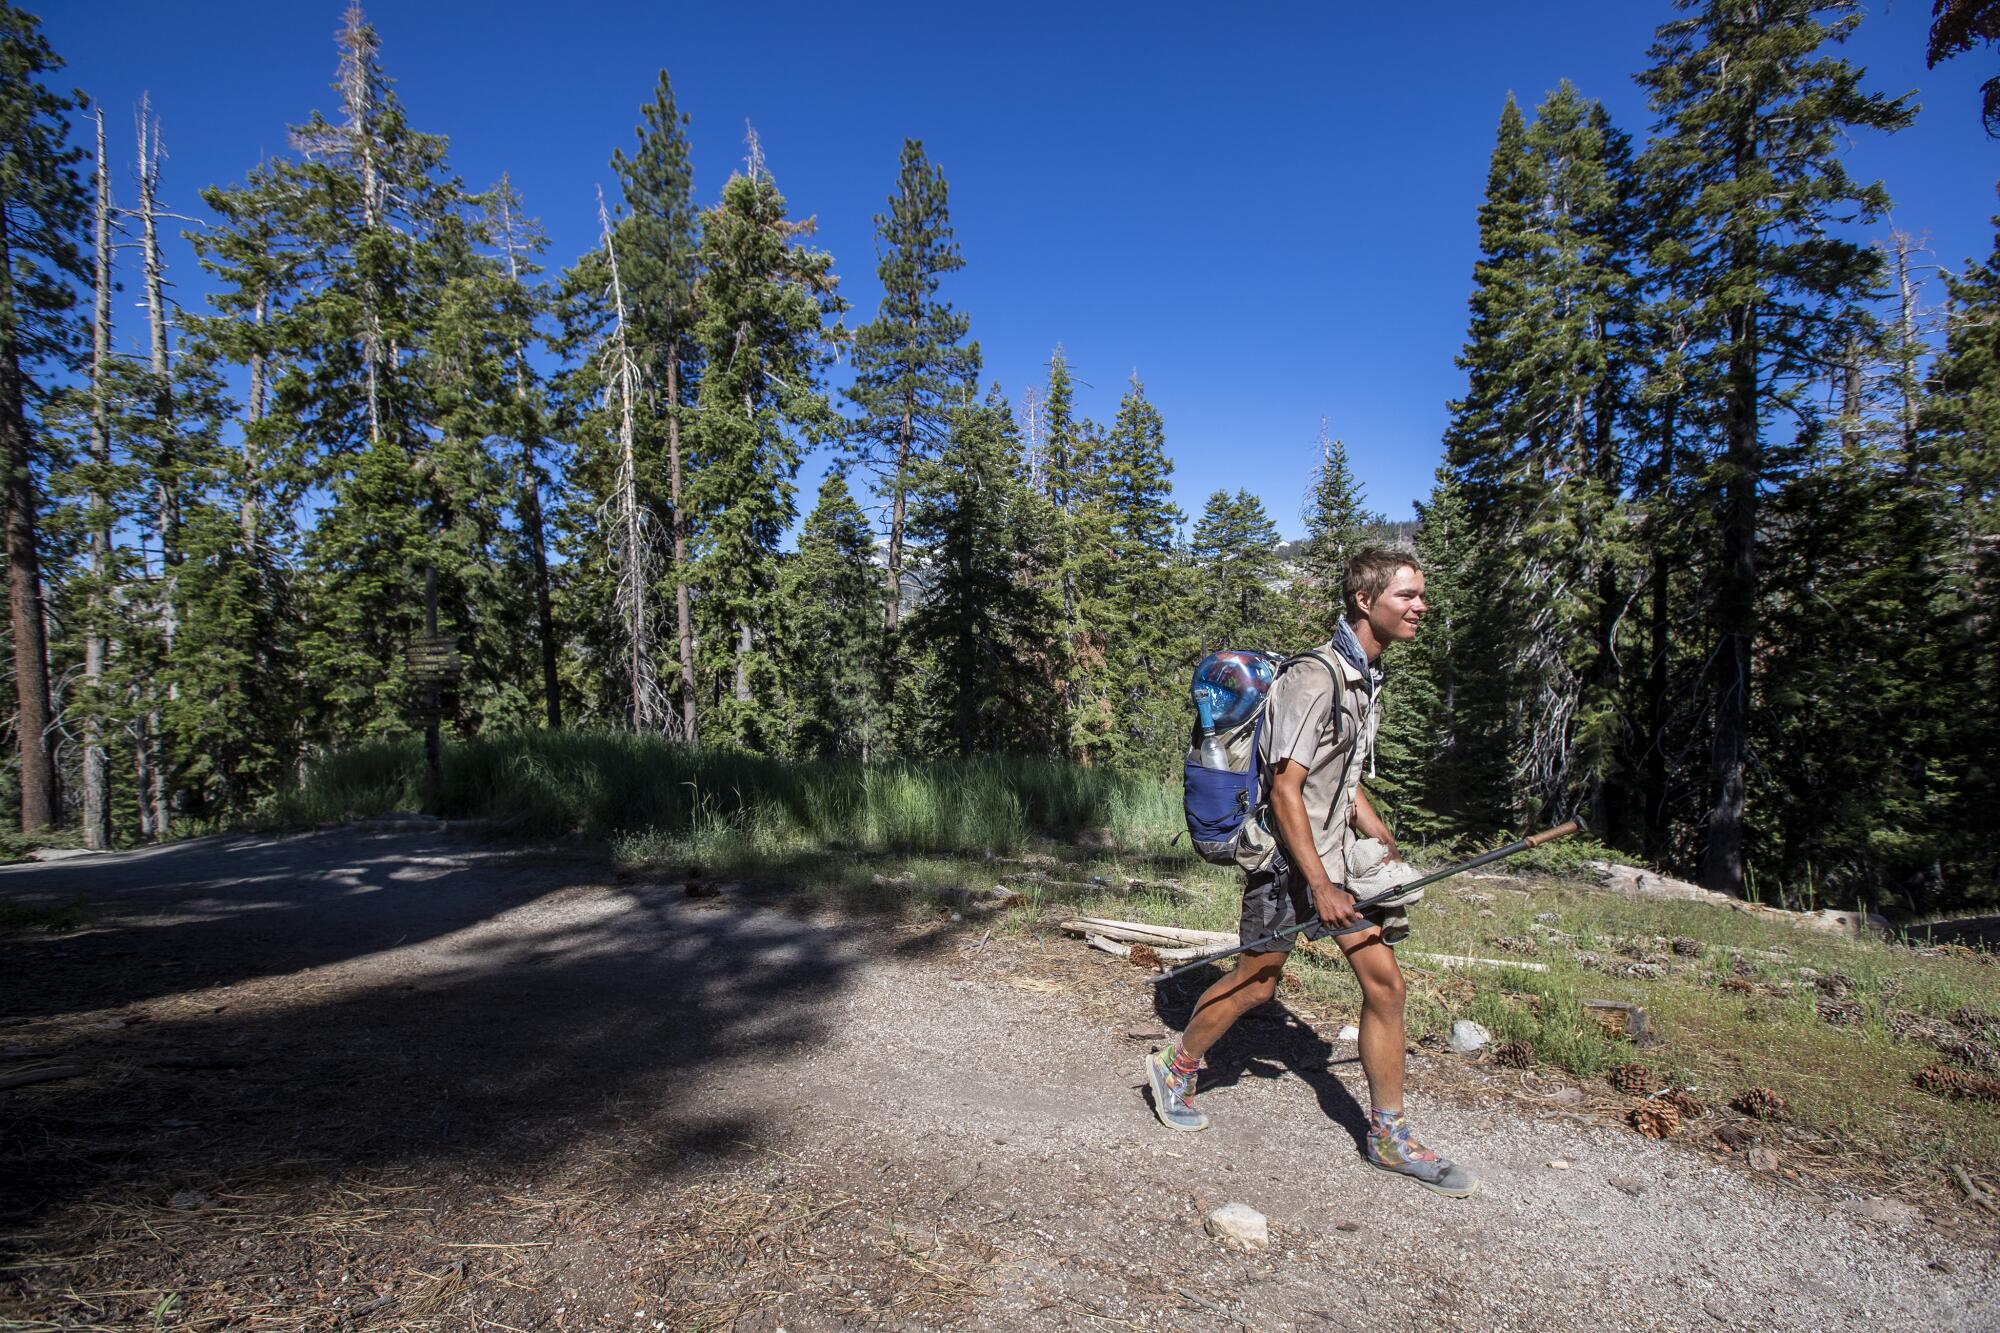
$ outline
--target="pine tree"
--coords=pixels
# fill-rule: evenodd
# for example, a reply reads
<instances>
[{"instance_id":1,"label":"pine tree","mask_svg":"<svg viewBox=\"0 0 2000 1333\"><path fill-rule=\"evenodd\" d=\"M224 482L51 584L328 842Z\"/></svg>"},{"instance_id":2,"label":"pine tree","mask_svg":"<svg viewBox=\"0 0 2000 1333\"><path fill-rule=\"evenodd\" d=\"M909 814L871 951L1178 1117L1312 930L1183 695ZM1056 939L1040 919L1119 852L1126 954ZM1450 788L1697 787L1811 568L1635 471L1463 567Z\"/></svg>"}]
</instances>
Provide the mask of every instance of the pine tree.
<instances>
[{"instance_id":1,"label":"pine tree","mask_svg":"<svg viewBox=\"0 0 2000 1333\"><path fill-rule=\"evenodd\" d=\"M527 349L538 337L536 324L546 305L547 293L531 281L541 271L535 259L547 242L538 224L524 213L522 201L506 173L486 198L486 231L498 251L496 262L505 273L506 283L493 297L493 336L501 341L508 382L494 427L497 435L514 440L518 448L516 512L532 575L537 644L539 649L544 713L550 729L562 726L561 693L558 665L560 649L553 618L553 583L548 558L548 536L543 493L551 483L543 459L548 446L546 391L527 356Z\"/></svg>"},{"instance_id":2,"label":"pine tree","mask_svg":"<svg viewBox=\"0 0 2000 1333\"><path fill-rule=\"evenodd\" d=\"M1624 448L1638 354L1630 145L1599 109L1564 82L1526 123L1511 98L1503 109L1481 220L1481 245L1469 331L1460 364L1468 373L1468 393L1454 405L1446 454L1473 518L1481 553L1475 564L1488 678L1467 695L1472 747L1504 756L1506 775L1488 805L1523 822L1538 822L1578 800L1589 802L1597 824L1611 833L1625 752L1618 630L1626 600L1625 577L1634 560L1624 503L1629 467Z\"/></svg>"},{"instance_id":3,"label":"pine tree","mask_svg":"<svg viewBox=\"0 0 2000 1333\"><path fill-rule=\"evenodd\" d=\"M32 406L45 390L40 376L72 366L77 335L72 284L90 280L79 247L90 203L74 167L83 153L69 144L65 116L80 104L45 85L63 65L42 37L35 17L0 0L0 115L0 466L5 468L6 554L17 710L15 719L21 828L32 833L54 826L60 806L51 747L51 712L40 550L37 424Z\"/></svg>"},{"instance_id":4,"label":"pine tree","mask_svg":"<svg viewBox=\"0 0 2000 1333\"><path fill-rule=\"evenodd\" d=\"M1480 823L1476 797L1482 778L1468 769L1478 757L1468 745L1461 718L1466 669L1478 661L1480 646L1470 637L1474 565L1477 549L1462 492L1447 466L1439 467L1429 499L1417 505L1419 524L1414 548L1425 573L1428 610L1412 643L1397 646L1385 662L1389 672L1378 750L1379 761L1367 784L1400 837L1445 838Z\"/></svg>"},{"instance_id":5,"label":"pine tree","mask_svg":"<svg viewBox=\"0 0 2000 1333\"><path fill-rule=\"evenodd\" d=\"M1078 727L1072 738L1088 762L1119 768L1164 768L1185 743L1186 715L1180 700L1180 674L1194 667L1196 638L1172 609L1186 604L1190 579L1177 536L1184 516L1171 500L1171 462L1166 453L1163 417L1148 399L1135 370L1088 486L1088 499L1080 510L1078 567L1088 656L1081 662Z\"/></svg>"},{"instance_id":6,"label":"pine tree","mask_svg":"<svg viewBox=\"0 0 2000 1333\"><path fill-rule=\"evenodd\" d=\"M879 576L873 563L874 538L840 471L830 470L800 534L796 554L782 561L776 598L777 632L785 712L783 752L800 757L840 756L871 757L877 724L871 708L883 669Z\"/></svg>"},{"instance_id":7,"label":"pine tree","mask_svg":"<svg viewBox=\"0 0 2000 1333\"><path fill-rule=\"evenodd\" d=\"M1352 470L1343 441L1330 436L1323 421L1318 442L1319 460L1314 467L1302 515L1307 533L1304 547L1303 596L1299 600L1304 619L1298 630L1302 642L1319 643L1332 634L1336 619L1344 614L1341 589L1347 562L1368 540L1368 529L1379 521L1365 506L1365 492Z\"/></svg>"},{"instance_id":8,"label":"pine tree","mask_svg":"<svg viewBox=\"0 0 2000 1333\"><path fill-rule=\"evenodd\" d=\"M1916 682L1950 724L1939 739L1934 780L1943 791L1930 816L1940 830L1938 854L1948 861L1955 900L1970 886L2000 883L2000 846L1987 813L2000 803L2000 689L2000 620L1992 611L2000 602L2000 337L2000 217L1995 217L1995 246L1983 262L1967 262L1948 283L1950 303L1944 347L1936 362L1920 420L1919 444L1934 476L1941 552L1919 552L1934 580L1926 607L1932 619L1926 631L1939 640L1939 665L1934 677Z\"/></svg>"},{"instance_id":9,"label":"pine tree","mask_svg":"<svg viewBox=\"0 0 2000 1333\"><path fill-rule=\"evenodd\" d=\"M638 378L636 390L646 410L635 420L639 494L649 509L666 511L675 633L681 735L690 745L698 740L694 632L689 576L692 528L687 501L687 464L683 438L700 366L695 336L694 290L700 249L700 217L694 202L686 114L679 112L668 73L662 69L653 101L643 108L634 155L612 154L627 216L619 221L617 246L623 262L622 277L629 301L630 337Z\"/></svg>"},{"instance_id":10,"label":"pine tree","mask_svg":"<svg viewBox=\"0 0 2000 1333\"><path fill-rule=\"evenodd\" d=\"M982 401L961 401L940 455L914 467L909 532L925 573L926 594L904 627L910 652L930 664L922 706L922 735L929 748L967 756L993 752L1047 753L1056 739L1050 724L1056 715L1048 670L1053 645L1051 605L1046 596L1045 545L1035 527L1046 518L1045 502L1030 493L1013 415L997 384Z\"/></svg>"},{"instance_id":11,"label":"pine tree","mask_svg":"<svg viewBox=\"0 0 2000 1333\"><path fill-rule=\"evenodd\" d=\"M812 225L787 219L784 200L754 151L748 173L731 177L720 204L704 218L696 339L706 364L700 387L693 476L687 495L697 535L691 579L695 592L698 664L715 723L704 737L759 750L769 745L775 687L767 635L776 580L778 539L794 517L795 478L803 446L828 437L837 422L819 383L832 351L826 322L844 307L836 294L830 256L798 243Z\"/></svg>"},{"instance_id":12,"label":"pine tree","mask_svg":"<svg viewBox=\"0 0 2000 1333\"><path fill-rule=\"evenodd\" d=\"M913 470L942 449L956 405L966 396L979 368L978 347L964 345L970 322L939 295L942 277L965 266L949 225L948 190L942 171L927 160L921 140L907 139L903 146L897 191L889 198L889 212L875 216L883 297L876 319L855 332L853 350L855 381L845 394L861 413L847 440L847 458L872 474L888 508L886 624L893 631L902 613L906 512Z\"/></svg>"},{"instance_id":13,"label":"pine tree","mask_svg":"<svg viewBox=\"0 0 2000 1333\"><path fill-rule=\"evenodd\" d=\"M1192 536L1189 549L1195 582L1195 618L1199 628L1199 650L1204 653L1230 647L1273 647L1282 631L1280 624L1278 531L1256 496L1240 488L1233 496L1221 489L1212 493Z\"/></svg>"},{"instance_id":14,"label":"pine tree","mask_svg":"<svg viewBox=\"0 0 2000 1333\"><path fill-rule=\"evenodd\" d=\"M1856 5L1809 0L1683 0L1691 15L1661 26L1652 53L1655 64L1640 77L1664 131L1648 150L1652 177L1674 203L1668 227L1676 242L1654 256L1686 298L1701 355L1719 381L1724 445L1708 462L1722 546L1715 572L1711 627L1716 637L1711 772L1703 877L1709 887L1740 894L1745 886L1744 834L1760 592L1756 542L1767 461L1762 423L1778 408L1797 402L1803 378L1840 358L1839 342L1878 277L1879 260L1868 248L1835 235L1836 221L1871 221L1888 206L1886 192L1850 180L1837 154L1853 130L1900 128L1912 115L1903 102L1862 91L1859 70L1821 48L1845 40L1859 21Z\"/></svg>"}]
</instances>

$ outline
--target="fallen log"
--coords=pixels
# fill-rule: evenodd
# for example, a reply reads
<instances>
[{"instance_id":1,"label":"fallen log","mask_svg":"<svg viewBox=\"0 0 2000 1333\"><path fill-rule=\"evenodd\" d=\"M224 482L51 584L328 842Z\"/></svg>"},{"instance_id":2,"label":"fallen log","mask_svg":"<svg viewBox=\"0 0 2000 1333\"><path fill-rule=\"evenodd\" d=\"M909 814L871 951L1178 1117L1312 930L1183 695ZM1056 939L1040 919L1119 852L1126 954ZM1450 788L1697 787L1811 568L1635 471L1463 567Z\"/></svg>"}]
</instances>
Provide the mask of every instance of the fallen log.
<instances>
[{"instance_id":1,"label":"fallen log","mask_svg":"<svg viewBox=\"0 0 2000 1333\"><path fill-rule=\"evenodd\" d=\"M1079 935L1099 934L1111 939L1160 947L1233 948L1239 941L1235 932L1208 931L1092 917L1083 917L1063 921L1060 928L1069 933Z\"/></svg>"},{"instance_id":2,"label":"fallen log","mask_svg":"<svg viewBox=\"0 0 2000 1333\"><path fill-rule=\"evenodd\" d=\"M1150 965L1153 961L1165 962L1182 962L1204 956L1214 951L1215 946L1199 947L1155 947L1144 944L1127 944L1096 933L1087 933L1084 937L1088 946L1133 961L1136 950L1146 951L1137 961Z\"/></svg>"},{"instance_id":3,"label":"fallen log","mask_svg":"<svg viewBox=\"0 0 2000 1333\"><path fill-rule=\"evenodd\" d=\"M0 1091L44 1082L61 1080L81 1076L85 1070L79 1065L54 1065L18 1071L0 1077Z\"/></svg>"},{"instance_id":4,"label":"fallen log","mask_svg":"<svg viewBox=\"0 0 2000 1333\"><path fill-rule=\"evenodd\" d=\"M1449 969L1458 969L1480 967L1503 969L1510 968L1545 974L1549 969L1545 964L1512 960L1499 960L1468 956L1419 953L1410 952L1403 955L1413 961Z\"/></svg>"}]
</instances>

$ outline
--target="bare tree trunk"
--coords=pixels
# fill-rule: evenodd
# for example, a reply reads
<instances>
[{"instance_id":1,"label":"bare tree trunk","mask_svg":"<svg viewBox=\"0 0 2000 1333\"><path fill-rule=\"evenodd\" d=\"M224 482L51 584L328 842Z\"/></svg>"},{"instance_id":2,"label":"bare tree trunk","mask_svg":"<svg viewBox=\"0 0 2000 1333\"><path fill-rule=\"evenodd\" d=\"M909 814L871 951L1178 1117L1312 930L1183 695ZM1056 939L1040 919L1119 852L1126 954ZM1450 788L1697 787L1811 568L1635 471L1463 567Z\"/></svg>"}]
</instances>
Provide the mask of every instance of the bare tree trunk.
<instances>
[{"instance_id":1,"label":"bare tree trunk","mask_svg":"<svg viewBox=\"0 0 2000 1333\"><path fill-rule=\"evenodd\" d=\"M1898 339L1895 362L1896 385L1898 400L1902 470L1906 479L1914 478L1918 467L1917 433L1922 392L1920 362L1927 349L1919 340L1917 324L1917 293L1911 277L1910 257L1917 244L1908 233L1897 231L1891 237L1898 292Z\"/></svg>"},{"instance_id":2,"label":"bare tree trunk","mask_svg":"<svg viewBox=\"0 0 2000 1333\"><path fill-rule=\"evenodd\" d=\"M49 743L50 709L49 673L40 579L36 498L32 467L31 440L25 410L25 383L13 339L0 339L0 465L4 465L4 493L10 615L14 644L21 821L23 832L38 832L54 826L57 806L56 776ZM0 303L14 301L11 229L4 210L0 210Z\"/></svg>"},{"instance_id":3,"label":"bare tree trunk","mask_svg":"<svg viewBox=\"0 0 2000 1333\"><path fill-rule=\"evenodd\" d=\"M260 538L261 518L257 499L260 463L255 427L264 418L267 370L262 350L254 350L249 359L249 387L246 405L246 425L242 449L243 485L239 500L239 522L246 558L255 560ZM266 322L268 313L268 297L260 292L252 306L252 321L260 330Z\"/></svg>"},{"instance_id":4,"label":"bare tree trunk","mask_svg":"<svg viewBox=\"0 0 2000 1333\"><path fill-rule=\"evenodd\" d=\"M1648 544L1650 548L1649 668L1647 691L1649 708L1646 770L1645 853L1655 864L1666 860L1669 850L1667 734L1670 715L1670 589L1671 567L1668 535L1656 526L1671 503L1676 467L1677 397L1669 397L1661 408L1658 475L1654 489L1653 515L1648 526Z\"/></svg>"},{"instance_id":5,"label":"bare tree trunk","mask_svg":"<svg viewBox=\"0 0 2000 1333\"><path fill-rule=\"evenodd\" d=\"M610 268L616 321L612 341L615 368L611 380L619 399L619 462L614 501L624 550L618 562L618 600L627 631L631 696L629 705L631 724L635 731L651 730L655 722L652 703L655 694L654 647L651 630L643 510L639 500L634 417L634 392L637 369L627 344L627 316L611 226L600 189L598 200L603 241Z\"/></svg>"},{"instance_id":6,"label":"bare tree trunk","mask_svg":"<svg viewBox=\"0 0 2000 1333\"><path fill-rule=\"evenodd\" d=\"M107 755L104 743L103 688L108 646L103 626L112 559L111 508L105 490L111 457L108 388L111 318L111 197L102 108L94 112L96 139L94 246L94 307L91 388L91 457L101 474L92 484L89 542L94 583L85 640L86 705L83 711L82 834L86 848L100 851L110 846L111 832Z\"/></svg>"},{"instance_id":7,"label":"bare tree trunk","mask_svg":"<svg viewBox=\"0 0 2000 1333\"><path fill-rule=\"evenodd\" d=\"M681 679L684 741L691 746L699 743L694 664L694 640L687 569L688 526L683 507L683 471L680 440L679 338L672 338L667 349L668 438L672 516L672 553L675 575L676 609Z\"/></svg>"},{"instance_id":8,"label":"bare tree trunk","mask_svg":"<svg viewBox=\"0 0 2000 1333\"><path fill-rule=\"evenodd\" d=\"M904 531L907 501L907 471L913 443L913 405L906 401L897 442L897 453L893 484L892 506L887 569L888 592L885 625L892 632L896 629L900 616Z\"/></svg>"},{"instance_id":9,"label":"bare tree trunk","mask_svg":"<svg viewBox=\"0 0 2000 1333\"><path fill-rule=\"evenodd\" d=\"M1708 889L1742 896L1745 886L1743 827L1749 747L1749 718L1757 590L1756 538L1758 489L1762 461L1758 416L1757 311L1743 307L1733 317L1725 425L1727 438L1721 487L1722 562L1715 604L1716 646L1715 717L1711 761L1714 801L1709 814L1703 881Z\"/></svg>"},{"instance_id":10,"label":"bare tree trunk","mask_svg":"<svg viewBox=\"0 0 2000 1333\"><path fill-rule=\"evenodd\" d=\"M158 240L159 126L151 114L149 98L142 98L139 122L139 189L143 244L143 278L149 323L150 371L156 433L155 448L156 533L162 562L159 590L160 626L164 658L169 667L168 698L176 694L171 677L176 631L176 579L179 521L177 461L174 445L174 411L163 293L163 269ZM155 836L164 836L170 827L170 799L165 731L156 684L144 727L153 748L149 787L143 796L151 803Z\"/></svg>"}]
</instances>

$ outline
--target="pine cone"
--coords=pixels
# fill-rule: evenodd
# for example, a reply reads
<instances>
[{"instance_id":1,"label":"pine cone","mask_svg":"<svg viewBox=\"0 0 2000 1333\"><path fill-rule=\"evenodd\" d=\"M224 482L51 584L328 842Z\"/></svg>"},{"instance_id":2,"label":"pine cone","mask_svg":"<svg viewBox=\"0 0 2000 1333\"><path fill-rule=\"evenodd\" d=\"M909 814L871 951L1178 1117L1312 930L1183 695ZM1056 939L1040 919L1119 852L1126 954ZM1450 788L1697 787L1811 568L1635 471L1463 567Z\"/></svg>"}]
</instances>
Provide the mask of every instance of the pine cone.
<instances>
[{"instance_id":1,"label":"pine cone","mask_svg":"<svg viewBox=\"0 0 2000 1333\"><path fill-rule=\"evenodd\" d=\"M1787 1109L1785 1099L1769 1088L1755 1087L1745 1091L1733 1100L1731 1105L1745 1115L1762 1120L1783 1120L1786 1116Z\"/></svg>"},{"instance_id":2,"label":"pine cone","mask_svg":"<svg viewBox=\"0 0 2000 1333\"><path fill-rule=\"evenodd\" d=\"M1816 1007L1819 1018L1827 1023L1839 1026L1861 1026L1864 1021L1864 1012L1859 1004L1851 1000L1836 998L1831 994L1820 997Z\"/></svg>"},{"instance_id":3,"label":"pine cone","mask_svg":"<svg viewBox=\"0 0 2000 1333\"><path fill-rule=\"evenodd\" d=\"M1940 1063L1923 1067L1912 1076L1911 1083L1920 1090L1942 1097L2000 1103L2000 1082Z\"/></svg>"},{"instance_id":4,"label":"pine cone","mask_svg":"<svg viewBox=\"0 0 2000 1333\"><path fill-rule=\"evenodd\" d=\"M1950 1059L1973 1070L1988 1074L2000 1074L2000 1049L1985 1042L1967 1039L1950 1039L1937 1042L1937 1048Z\"/></svg>"},{"instance_id":5,"label":"pine cone","mask_svg":"<svg viewBox=\"0 0 2000 1333\"><path fill-rule=\"evenodd\" d=\"M1156 950L1140 942L1131 946L1128 960L1135 966L1151 969L1157 969L1162 961Z\"/></svg>"},{"instance_id":6,"label":"pine cone","mask_svg":"<svg viewBox=\"0 0 2000 1333\"><path fill-rule=\"evenodd\" d=\"M1856 989L1856 983L1852 977L1840 972L1830 972L1813 977L1813 984L1823 993L1830 996L1845 996Z\"/></svg>"},{"instance_id":7,"label":"pine cone","mask_svg":"<svg viewBox=\"0 0 2000 1333\"><path fill-rule=\"evenodd\" d=\"M1683 1090L1671 1089L1660 1096L1659 1100L1671 1105L1677 1110L1683 1119L1696 1119L1705 1115L1707 1108L1705 1104Z\"/></svg>"},{"instance_id":8,"label":"pine cone","mask_svg":"<svg viewBox=\"0 0 2000 1333\"><path fill-rule=\"evenodd\" d=\"M1671 939L1670 945L1674 954L1686 957L1697 957L1703 952L1703 946L1699 941L1691 937L1683 936L1676 936Z\"/></svg>"},{"instance_id":9,"label":"pine cone","mask_svg":"<svg viewBox=\"0 0 2000 1333\"><path fill-rule=\"evenodd\" d=\"M1989 1011L1977 1005L1965 1005L1955 1011L1951 1017L1951 1022L1962 1028L1976 1032L1996 1024L1995 1016Z\"/></svg>"},{"instance_id":10,"label":"pine cone","mask_svg":"<svg viewBox=\"0 0 2000 1333\"><path fill-rule=\"evenodd\" d=\"M1534 1061L1533 1047L1528 1041L1516 1038L1500 1043L1494 1050L1494 1059L1497 1064L1507 1067L1519 1069L1532 1068Z\"/></svg>"},{"instance_id":11,"label":"pine cone","mask_svg":"<svg viewBox=\"0 0 2000 1333\"><path fill-rule=\"evenodd\" d=\"M1649 1099L1634 1106L1627 1114L1628 1121L1640 1134L1652 1139L1663 1139L1669 1136L1680 1126L1681 1114L1677 1107L1663 1099Z\"/></svg>"},{"instance_id":12,"label":"pine cone","mask_svg":"<svg viewBox=\"0 0 2000 1333\"><path fill-rule=\"evenodd\" d=\"M1656 1085L1656 1079L1649 1067L1639 1063L1625 1063L1614 1067L1608 1072L1607 1077L1612 1086L1622 1093L1633 1096L1643 1096L1651 1092Z\"/></svg>"},{"instance_id":13,"label":"pine cone","mask_svg":"<svg viewBox=\"0 0 2000 1333\"><path fill-rule=\"evenodd\" d=\"M1730 992L1743 994L1754 992L1754 985L1746 979L1734 976L1730 976L1721 980L1720 985L1723 990Z\"/></svg>"}]
</instances>

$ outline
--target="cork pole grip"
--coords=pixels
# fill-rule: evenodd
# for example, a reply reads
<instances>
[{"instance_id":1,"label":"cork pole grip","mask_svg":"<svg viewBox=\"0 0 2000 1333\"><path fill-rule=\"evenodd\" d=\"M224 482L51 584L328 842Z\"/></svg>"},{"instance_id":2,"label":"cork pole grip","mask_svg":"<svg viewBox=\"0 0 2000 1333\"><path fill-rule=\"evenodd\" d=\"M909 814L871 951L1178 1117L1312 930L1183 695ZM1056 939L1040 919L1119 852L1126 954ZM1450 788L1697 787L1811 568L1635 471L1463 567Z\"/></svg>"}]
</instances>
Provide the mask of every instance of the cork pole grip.
<instances>
[{"instance_id":1,"label":"cork pole grip","mask_svg":"<svg viewBox=\"0 0 2000 1333\"><path fill-rule=\"evenodd\" d=\"M1531 849L1582 831L1584 825L1580 819L1571 819L1561 824L1529 837L1525 840L1525 846Z\"/></svg>"}]
</instances>

